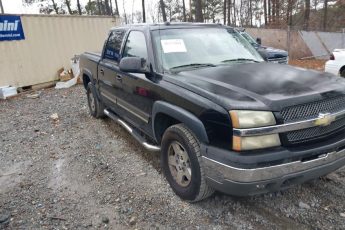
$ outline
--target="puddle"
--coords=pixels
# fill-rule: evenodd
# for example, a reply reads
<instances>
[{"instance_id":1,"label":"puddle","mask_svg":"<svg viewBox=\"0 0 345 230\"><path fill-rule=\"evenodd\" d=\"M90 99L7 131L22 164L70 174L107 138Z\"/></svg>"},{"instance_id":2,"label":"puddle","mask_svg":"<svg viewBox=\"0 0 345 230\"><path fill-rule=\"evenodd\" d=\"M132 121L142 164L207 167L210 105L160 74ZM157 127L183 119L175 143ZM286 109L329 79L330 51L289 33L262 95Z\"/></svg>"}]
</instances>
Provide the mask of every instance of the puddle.
<instances>
[{"instance_id":1,"label":"puddle","mask_svg":"<svg viewBox=\"0 0 345 230\"><path fill-rule=\"evenodd\" d=\"M61 159L57 159L52 166L52 174L51 179L48 185L55 190L60 188L60 187L64 186L66 180L63 168L65 160L64 158L59 158Z\"/></svg>"},{"instance_id":2,"label":"puddle","mask_svg":"<svg viewBox=\"0 0 345 230\"><path fill-rule=\"evenodd\" d=\"M64 193L75 194L76 190L79 194L84 194L88 192L89 188L85 185L81 184L78 180L78 176L76 175L80 175L80 172L74 172L73 170L73 166L68 164L70 163L64 158L60 158L55 161L52 165L51 172L51 176L49 181L48 186L49 187L56 191L63 191Z\"/></svg>"},{"instance_id":3,"label":"puddle","mask_svg":"<svg viewBox=\"0 0 345 230\"><path fill-rule=\"evenodd\" d=\"M8 166L6 166L1 168L0 171L0 194L8 191L15 186L21 182L23 178L23 176L22 176L31 162L29 161L24 161L26 162L22 162L5 164L3 164Z\"/></svg>"}]
</instances>

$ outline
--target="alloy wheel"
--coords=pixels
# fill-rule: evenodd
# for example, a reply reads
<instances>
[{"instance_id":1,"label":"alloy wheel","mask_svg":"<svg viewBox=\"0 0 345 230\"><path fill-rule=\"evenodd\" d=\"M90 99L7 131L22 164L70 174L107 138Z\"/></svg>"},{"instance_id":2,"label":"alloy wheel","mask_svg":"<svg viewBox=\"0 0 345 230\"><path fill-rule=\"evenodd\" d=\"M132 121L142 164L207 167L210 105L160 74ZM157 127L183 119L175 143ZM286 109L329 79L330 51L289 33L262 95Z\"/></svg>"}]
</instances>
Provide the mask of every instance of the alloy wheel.
<instances>
[{"instance_id":1,"label":"alloy wheel","mask_svg":"<svg viewBox=\"0 0 345 230\"><path fill-rule=\"evenodd\" d=\"M191 170L191 165L189 157L187 152L180 142L174 141L170 144L168 151L168 163L170 171L171 174L176 183L182 187L186 187L190 184L191 180L192 173Z\"/></svg>"}]
</instances>

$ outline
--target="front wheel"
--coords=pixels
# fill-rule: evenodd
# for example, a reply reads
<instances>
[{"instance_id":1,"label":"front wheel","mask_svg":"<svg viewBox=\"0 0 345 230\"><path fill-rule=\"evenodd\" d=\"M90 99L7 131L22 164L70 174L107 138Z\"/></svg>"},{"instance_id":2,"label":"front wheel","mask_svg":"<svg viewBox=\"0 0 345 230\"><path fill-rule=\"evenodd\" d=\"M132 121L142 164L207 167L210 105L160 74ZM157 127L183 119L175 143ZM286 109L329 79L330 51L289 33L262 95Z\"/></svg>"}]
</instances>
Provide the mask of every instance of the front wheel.
<instances>
[{"instance_id":1,"label":"front wheel","mask_svg":"<svg viewBox=\"0 0 345 230\"><path fill-rule=\"evenodd\" d=\"M198 140L190 130L184 124L178 124L170 127L164 133L162 140L161 163L163 171L167 180L175 193L181 198L188 201L193 202L199 201L208 197L214 193L214 189L213 189L207 185L202 167L200 165L201 160L200 145Z\"/></svg>"}]
</instances>

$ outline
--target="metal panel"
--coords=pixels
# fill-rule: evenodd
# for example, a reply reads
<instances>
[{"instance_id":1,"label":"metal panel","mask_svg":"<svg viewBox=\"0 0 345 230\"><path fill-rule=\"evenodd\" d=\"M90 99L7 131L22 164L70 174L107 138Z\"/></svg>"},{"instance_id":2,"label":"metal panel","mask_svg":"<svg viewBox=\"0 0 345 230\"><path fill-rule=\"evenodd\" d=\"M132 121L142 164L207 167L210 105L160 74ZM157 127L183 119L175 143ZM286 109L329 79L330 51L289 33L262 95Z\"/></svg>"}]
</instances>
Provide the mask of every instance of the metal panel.
<instances>
[{"instance_id":1,"label":"metal panel","mask_svg":"<svg viewBox=\"0 0 345 230\"><path fill-rule=\"evenodd\" d=\"M330 53L322 43L319 38L315 32L304 31L300 31L301 36L304 41L308 47L311 51L314 57L321 57L324 55L326 56Z\"/></svg>"},{"instance_id":2,"label":"metal panel","mask_svg":"<svg viewBox=\"0 0 345 230\"><path fill-rule=\"evenodd\" d=\"M328 50L332 52L334 49L345 48L345 33L339 33L321 32L317 32L320 38L326 46L327 46Z\"/></svg>"},{"instance_id":3,"label":"metal panel","mask_svg":"<svg viewBox=\"0 0 345 230\"><path fill-rule=\"evenodd\" d=\"M8 41L0 42L0 86L7 85L17 86L18 87L32 85L52 81L57 79L57 70L62 67L70 68L70 60L74 55L79 54L85 51L100 51L108 32L111 27L116 26L118 21L112 17L90 16L71 16L49 15L21 15L25 36L25 40L17 41Z\"/></svg>"}]
</instances>

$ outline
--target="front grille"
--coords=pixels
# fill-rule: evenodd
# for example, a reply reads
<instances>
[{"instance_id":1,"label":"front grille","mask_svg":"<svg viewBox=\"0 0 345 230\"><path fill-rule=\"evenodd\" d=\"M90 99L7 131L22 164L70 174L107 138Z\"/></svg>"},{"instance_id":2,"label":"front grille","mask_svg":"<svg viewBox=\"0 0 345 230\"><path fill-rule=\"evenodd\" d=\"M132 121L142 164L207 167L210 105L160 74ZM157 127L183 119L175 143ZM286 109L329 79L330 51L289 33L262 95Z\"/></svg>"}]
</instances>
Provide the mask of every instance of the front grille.
<instances>
[{"instance_id":1,"label":"front grille","mask_svg":"<svg viewBox=\"0 0 345 230\"><path fill-rule=\"evenodd\" d=\"M284 58L268 58L268 62L276 63L283 64L287 64L287 57L282 57Z\"/></svg>"},{"instance_id":2,"label":"front grille","mask_svg":"<svg viewBox=\"0 0 345 230\"><path fill-rule=\"evenodd\" d=\"M340 111L345 110L345 95L311 103L288 107L282 110L281 113L284 123L287 123L297 121L301 121L309 119L317 118L320 113L335 113ZM299 130L288 132L281 135L286 141L287 139L288 144L307 143L313 141L318 140L329 137L345 129L345 117L332 122L329 126L320 126Z\"/></svg>"},{"instance_id":3,"label":"front grille","mask_svg":"<svg viewBox=\"0 0 345 230\"><path fill-rule=\"evenodd\" d=\"M344 96L336 97L315 102L311 103L305 104L289 107L286 108L281 111L281 114L284 120L284 122L289 122L308 119L314 118L318 117L320 113L334 113L340 111L345 110L345 94Z\"/></svg>"},{"instance_id":4,"label":"front grille","mask_svg":"<svg viewBox=\"0 0 345 230\"><path fill-rule=\"evenodd\" d=\"M299 143L304 143L310 141L311 139L314 140L321 139L328 136L339 132L345 129L345 117L334 122L327 126L319 126L305 129L301 130L292 131L287 133L286 136L289 142L296 144Z\"/></svg>"}]
</instances>

